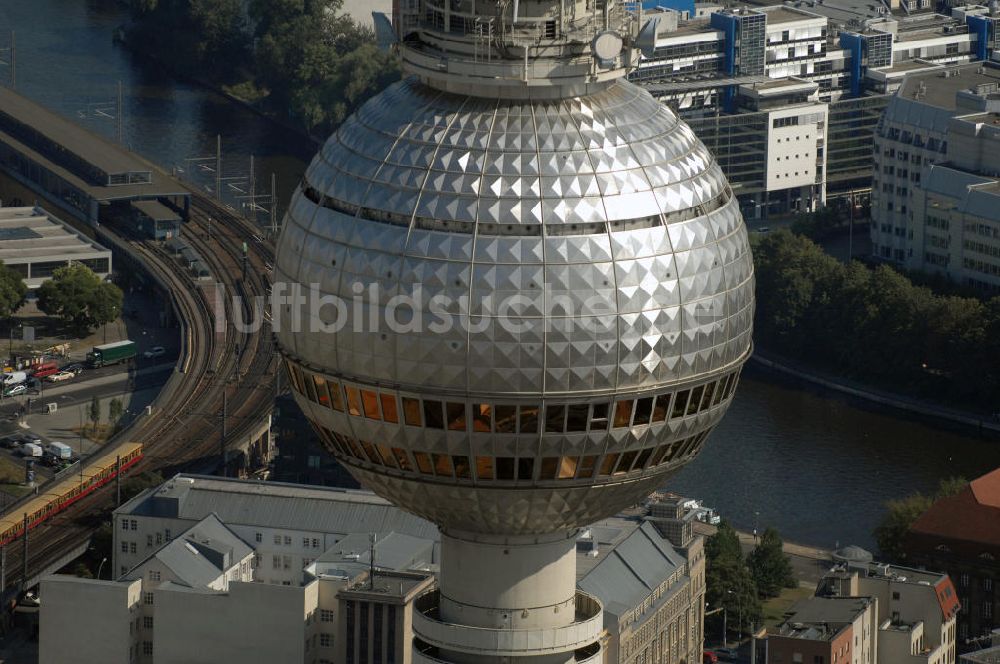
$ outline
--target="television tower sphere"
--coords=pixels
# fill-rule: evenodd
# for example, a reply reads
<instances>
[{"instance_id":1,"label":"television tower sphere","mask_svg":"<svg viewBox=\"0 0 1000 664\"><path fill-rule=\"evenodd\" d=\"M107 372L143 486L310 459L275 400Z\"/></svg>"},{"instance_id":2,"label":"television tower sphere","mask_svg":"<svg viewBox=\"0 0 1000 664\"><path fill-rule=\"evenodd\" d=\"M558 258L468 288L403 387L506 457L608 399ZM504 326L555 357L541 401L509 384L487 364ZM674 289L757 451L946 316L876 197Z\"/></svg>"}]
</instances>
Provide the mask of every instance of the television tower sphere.
<instances>
[{"instance_id":1,"label":"television tower sphere","mask_svg":"<svg viewBox=\"0 0 1000 664\"><path fill-rule=\"evenodd\" d=\"M735 198L714 158L684 122L622 75L637 63L639 46L655 38L655 25L615 0L593 6L591 0L419 0L395 16L406 79L367 102L323 145L293 197L277 248L273 295L287 297L271 316L299 405L333 454L367 488L440 526L442 538L441 590L419 600L414 620L416 661L565 663L599 656L600 604L575 589L575 531L640 501L695 456L730 404L742 366L751 351L753 271L746 230Z\"/></svg>"}]
</instances>

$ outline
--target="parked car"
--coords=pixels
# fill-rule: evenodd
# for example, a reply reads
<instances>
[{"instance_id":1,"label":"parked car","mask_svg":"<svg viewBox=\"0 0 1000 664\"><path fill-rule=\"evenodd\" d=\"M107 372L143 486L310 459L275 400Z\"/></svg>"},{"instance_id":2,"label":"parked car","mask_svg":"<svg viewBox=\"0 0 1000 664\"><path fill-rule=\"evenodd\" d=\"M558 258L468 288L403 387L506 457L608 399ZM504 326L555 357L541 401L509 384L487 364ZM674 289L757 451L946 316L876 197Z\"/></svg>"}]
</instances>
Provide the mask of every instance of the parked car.
<instances>
[{"instance_id":1,"label":"parked car","mask_svg":"<svg viewBox=\"0 0 1000 664\"><path fill-rule=\"evenodd\" d=\"M39 445L32 443L24 443L19 450L21 455L25 457L40 458L43 456L43 448Z\"/></svg>"},{"instance_id":2,"label":"parked car","mask_svg":"<svg viewBox=\"0 0 1000 664\"><path fill-rule=\"evenodd\" d=\"M60 370L55 362L46 362L33 367L31 375L35 378L42 379L55 374L59 372Z\"/></svg>"},{"instance_id":3,"label":"parked car","mask_svg":"<svg viewBox=\"0 0 1000 664\"><path fill-rule=\"evenodd\" d=\"M738 658L738 650L734 648L722 647L724 648L716 648L715 653L722 659L728 661L736 661Z\"/></svg>"},{"instance_id":4,"label":"parked car","mask_svg":"<svg viewBox=\"0 0 1000 664\"><path fill-rule=\"evenodd\" d=\"M144 358L150 359L162 356L166 353L165 348L161 346L156 346L147 351L144 352Z\"/></svg>"},{"instance_id":5,"label":"parked car","mask_svg":"<svg viewBox=\"0 0 1000 664\"><path fill-rule=\"evenodd\" d=\"M25 384L19 384L4 390L4 397L11 397L16 396L27 393L28 388Z\"/></svg>"},{"instance_id":6,"label":"parked car","mask_svg":"<svg viewBox=\"0 0 1000 664\"><path fill-rule=\"evenodd\" d=\"M14 449L20 446L21 442L20 437L16 435L8 435L0 438L0 448L9 449Z\"/></svg>"},{"instance_id":7,"label":"parked car","mask_svg":"<svg viewBox=\"0 0 1000 664\"><path fill-rule=\"evenodd\" d=\"M72 372L66 371L60 371L60 372L47 376L46 380L50 382L59 382L67 380L74 378L76 374Z\"/></svg>"},{"instance_id":8,"label":"parked car","mask_svg":"<svg viewBox=\"0 0 1000 664\"><path fill-rule=\"evenodd\" d=\"M85 368L83 364L78 362L74 362L66 365L61 368L61 372L69 372L75 375L78 375L83 372L84 368Z\"/></svg>"},{"instance_id":9,"label":"parked car","mask_svg":"<svg viewBox=\"0 0 1000 664\"><path fill-rule=\"evenodd\" d=\"M20 434L19 438L22 443L32 443L40 445L42 444L42 440L40 436L31 432L24 432Z\"/></svg>"}]
</instances>

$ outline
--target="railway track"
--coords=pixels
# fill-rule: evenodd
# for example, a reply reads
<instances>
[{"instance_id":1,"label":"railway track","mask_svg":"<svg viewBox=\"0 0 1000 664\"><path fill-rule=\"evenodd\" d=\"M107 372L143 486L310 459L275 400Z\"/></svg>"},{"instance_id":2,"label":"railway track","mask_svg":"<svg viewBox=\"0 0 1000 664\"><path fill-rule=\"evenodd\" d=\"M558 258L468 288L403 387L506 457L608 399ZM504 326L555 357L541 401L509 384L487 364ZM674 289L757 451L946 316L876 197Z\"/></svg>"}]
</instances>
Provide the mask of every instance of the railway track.
<instances>
[{"instance_id":1,"label":"railway track","mask_svg":"<svg viewBox=\"0 0 1000 664\"><path fill-rule=\"evenodd\" d=\"M256 428L272 407L279 360L272 347L270 327L258 302L265 306L269 283L268 266L273 263L273 250L250 223L193 193L191 215L183 236L207 263L216 285L208 290L177 263L160 245L138 239L123 229L102 228L101 238L133 257L169 294L173 308L182 324L182 345L177 367L154 402L152 414L139 419L108 443L131 439L143 443L145 452L138 469L170 473L188 469L202 470L221 461L224 447L221 414L226 400L234 407L226 412L226 442L242 440ZM33 529L29 534L28 579L88 538L100 521L98 517L114 504L114 491L104 490ZM22 579L21 542L7 545L5 581ZM234 326L237 315L247 322L253 314L260 317L257 326ZM215 288L222 290L222 308L219 312ZM216 327L216 317L224 313L226 325Z\"/></svg>"}]
</instances>

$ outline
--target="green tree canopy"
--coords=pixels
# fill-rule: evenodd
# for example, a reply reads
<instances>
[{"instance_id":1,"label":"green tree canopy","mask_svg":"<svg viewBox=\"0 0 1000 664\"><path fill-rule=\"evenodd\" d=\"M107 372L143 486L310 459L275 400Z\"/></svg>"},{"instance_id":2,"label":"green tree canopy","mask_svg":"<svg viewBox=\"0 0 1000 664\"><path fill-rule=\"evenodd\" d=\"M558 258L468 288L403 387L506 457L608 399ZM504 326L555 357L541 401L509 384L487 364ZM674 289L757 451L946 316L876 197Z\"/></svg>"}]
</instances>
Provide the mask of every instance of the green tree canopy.
<instances>
[{"instance_id":1,"label":"green tree canopy","mask_svg":"<svg viewBox=\"0 0 1000 664\"><path fill-rule=\"evenodd\" d=\"M17 272L0 261L0 318L9 318L17 311L24 302L27 290L23 277Z\"/></svg>"},{"instance_id":2,"label":"green tree canopy","mask_svg":"<svg viewBox=\"0 0 1000 664\"><path fill-rule=\"evenodd\" d=\"M756 295L755 339L763 351L774 350L792 359L885 388L984 411L993 414L1000 399L1000 298L984 301L971 297L938 295L884 264L872 269L860 263L843 264L827 254L812 241L783 229L753 238L753 249L757 284Z\"/></svg>"},{"instance_id":3,"label":"green tree canopy","mask_svg":"<svg viewBox=\"0 0 1000 664\"><path fill-rule=\"evenodd\" d=\"M761 619L762 611L755 582L745 561L737 533L728 522L723 521L715 534L708 539L705 544L706 564L706 600L710 609L725 608L729 629L748 630Z\"/></svg>"},{"instance_id":4,"label":"green tree canopy","mask_svg":"<svg viewBox=\"0 0 1000 664\"><path fill-rule=\"evenodd\" d=\"M55 271L52 278L42 284L38 290L38 306L40 310L49 315L55 316L79 330L84 331L116 319L120 314L123 302L123 293L116 285L104 281L88 267L79 263L72 263Z\"/></svg>"},{"instance_id":5,"label":"green tree canopy","mask_svg":"<svg viewBox=\"0 0 1000 664\"><path fill-rule=\"evenodd\" d=\"M101 402L98 396L94 395L88 410L88 416L90 421L96 426L101 421L102 411Z\"/></svg>"},{"instance_id":6,"label":"green tree canopy","mask_svg":"<svg viewBox=\"0 0 1000 664\"><path fill-rule=\"evenodd\" d=\"M764 598L777 597L783 588L795 588L797 584L789 557L784 554L782 540L775 528L766 528L759 542L748 557L748 564L759 594Z\"/></svg>"}]
</instances>

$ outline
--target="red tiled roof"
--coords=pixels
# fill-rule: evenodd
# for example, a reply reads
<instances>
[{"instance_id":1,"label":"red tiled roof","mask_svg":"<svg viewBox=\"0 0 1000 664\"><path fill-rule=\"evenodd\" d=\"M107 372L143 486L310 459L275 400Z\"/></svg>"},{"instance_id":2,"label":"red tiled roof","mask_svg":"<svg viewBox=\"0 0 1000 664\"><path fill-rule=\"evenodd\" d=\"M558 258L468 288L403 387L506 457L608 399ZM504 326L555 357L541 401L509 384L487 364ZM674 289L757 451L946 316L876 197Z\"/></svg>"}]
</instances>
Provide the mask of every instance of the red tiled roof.
<instances>
[{"instance_id":1,"label":"red tiled roof","mask_svg":"<svg viewBox=\"0 0 1000 664\"><path fill-rule=\"evenodd\" d=\"M956 495L939 499L914 522L909 531L914 534L930 536L936 538L944 538L982 544L994 547L1000 547L1000 468L975 480Z\"/></svg>"},{"instance_id":2,"label":"red tiled roof","mask_svg":"<svg viewBox=\"0 0 1000 664\"><path fill-rule=\"evenodd\" d=\"M993 471L977 479L972 481L970 485L974 496L978 503L987 507L1000 508L1000 467Z\"/></svg>"}]
</instances>

